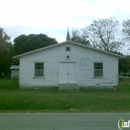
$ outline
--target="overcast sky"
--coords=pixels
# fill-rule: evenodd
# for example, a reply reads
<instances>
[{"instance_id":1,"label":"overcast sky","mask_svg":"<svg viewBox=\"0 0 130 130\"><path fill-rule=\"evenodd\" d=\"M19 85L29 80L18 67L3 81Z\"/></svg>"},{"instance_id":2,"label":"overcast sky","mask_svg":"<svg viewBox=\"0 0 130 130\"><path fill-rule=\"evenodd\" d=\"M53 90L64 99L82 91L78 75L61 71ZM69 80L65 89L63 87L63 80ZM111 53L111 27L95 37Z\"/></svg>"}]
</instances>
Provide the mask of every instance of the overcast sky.
<instances>
[{"instance_id":1,"label":"overcast sky","mask_svg":"<svg viewBox=\"0 0 130 130\"><path fill-rule=\"evenodd\" d=\"M37 34L42 33L47 35L50 37L56 38L58 42L62 42L65 41L67 28L69 27L71 33L71 30L76 28L78 29L83 28L87 26L92 23L93 20L97 20L101 18L103 18L116 17L121 23L123 19L124 20L125 20L130 18L130 0L0 0L0 25L12 39L11 38L12 42L14 38L22 34Z\"/></svg>"}]
</instances>

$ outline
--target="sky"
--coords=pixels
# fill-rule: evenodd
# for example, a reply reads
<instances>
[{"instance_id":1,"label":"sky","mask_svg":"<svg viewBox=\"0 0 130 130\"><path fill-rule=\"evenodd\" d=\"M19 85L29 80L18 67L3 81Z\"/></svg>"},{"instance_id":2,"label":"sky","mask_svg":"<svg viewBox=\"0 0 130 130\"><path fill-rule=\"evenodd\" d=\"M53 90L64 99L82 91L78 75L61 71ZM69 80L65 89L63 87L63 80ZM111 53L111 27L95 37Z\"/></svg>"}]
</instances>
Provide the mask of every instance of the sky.
<instances>
[{"instance_id":1,"label":"sky","mask_svg":"<svg viewBox=\"0 0 130 130\"><path fill-rule=\"evenodd\" d=\"M45 34L50 37L55 38L58 42L62 42L66 40L67 27L68 29L69 27L70 33L74 28L80 29L90 25L91 24L93 20L97 20L103 18L116 17L116 19L120 21L120 23L124 20L129 19L130 17L130 1L128 0L0 0L0 27L2 27L11 38L11 41L18 36L22 34L27 34L25 35L34 34L41 34L39 33Z\"/></svg>"}]
</instances>

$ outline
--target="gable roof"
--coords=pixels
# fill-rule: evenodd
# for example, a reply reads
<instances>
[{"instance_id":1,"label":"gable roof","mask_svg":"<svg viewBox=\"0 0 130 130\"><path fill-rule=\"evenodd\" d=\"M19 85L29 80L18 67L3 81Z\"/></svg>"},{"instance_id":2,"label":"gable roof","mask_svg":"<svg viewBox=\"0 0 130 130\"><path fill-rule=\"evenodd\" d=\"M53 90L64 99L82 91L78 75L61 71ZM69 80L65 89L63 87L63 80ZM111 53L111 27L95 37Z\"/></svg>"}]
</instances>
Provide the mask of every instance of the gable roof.
<instances>
[{"instance_id":1,"label":"gable roof","mask_svg":"<svg viewBox=\"0 0 130 130\"><path fill-rule=\"evenodd\" d=\"M51 48L58 46L60 46L64 44L69 43L75 45L82 46L82 47L90 49L96 51L104 53L110 55L114 56L118 58L125 58L125 56L120 55L110 52L102 50L92 47L89 45L85 45L78 43L70 41L67 41L57 44L52 45L38 49L31 51L18 55L17 55L12 58L19 58L30 54L35 53L39 51L45 50Z\"/></svg>"}]
</instances>

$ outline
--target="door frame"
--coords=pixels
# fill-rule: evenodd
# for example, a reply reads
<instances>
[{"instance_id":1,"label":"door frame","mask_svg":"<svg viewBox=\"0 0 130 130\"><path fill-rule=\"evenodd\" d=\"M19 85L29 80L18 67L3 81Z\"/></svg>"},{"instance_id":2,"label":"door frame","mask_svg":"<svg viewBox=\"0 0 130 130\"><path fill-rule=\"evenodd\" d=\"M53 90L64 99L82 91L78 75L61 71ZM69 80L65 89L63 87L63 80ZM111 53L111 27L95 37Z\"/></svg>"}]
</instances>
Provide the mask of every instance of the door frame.
<instances>
[{"instance_id":1,"label":"door frame","mask_svg":"<svg viewBox=\"0 0 130 130\"><path fill-rule=\"evenodd\" d=\"M76 61L60 61L59 64L59 85L60 83L60 64L63 63L76 63L76 72L77 76L75 77L77 78L76 82L77 80L76 84L78 84L78 62Z\"/></svg>"}]
</instances>

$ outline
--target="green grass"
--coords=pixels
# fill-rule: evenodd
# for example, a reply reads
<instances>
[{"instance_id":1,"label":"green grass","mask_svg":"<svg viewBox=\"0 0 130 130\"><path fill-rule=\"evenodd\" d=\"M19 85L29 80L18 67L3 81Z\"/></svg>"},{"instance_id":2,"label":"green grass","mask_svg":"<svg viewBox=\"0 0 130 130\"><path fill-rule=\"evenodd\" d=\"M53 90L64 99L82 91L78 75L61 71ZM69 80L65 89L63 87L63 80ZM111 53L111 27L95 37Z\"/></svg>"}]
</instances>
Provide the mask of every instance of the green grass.
<instances>
[{"instance_id":1,"label":"green grass","mask_svg":"<svg viewBox=\"0 0 130 130\"><path fill-rule=\"evenodd\" d=\"M8 90L9 89L13 90L11 89L18 89L19 88L19 84L17 80L3 79L0 78L0 90L4 89Z\"/></svg>"},{"instance_id":2,"label":"green grass","mask_svg":"<svg viewBox=\"0 0 130 130\"><path fill-rule=\"evenodd\" d=\"M19 90L18 84L19 83L12 80L10 80L0 79L0 112L130 112L130 79L125 79L121 80L118 91L108 90L87 90L76 92L69 92L53 90Z\"/></svg>"}]
</instances>

